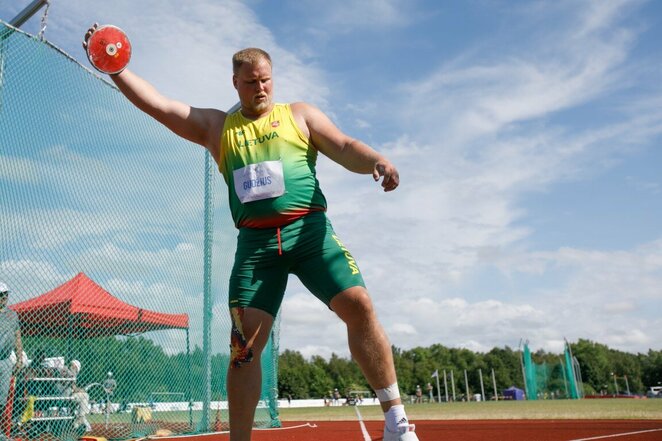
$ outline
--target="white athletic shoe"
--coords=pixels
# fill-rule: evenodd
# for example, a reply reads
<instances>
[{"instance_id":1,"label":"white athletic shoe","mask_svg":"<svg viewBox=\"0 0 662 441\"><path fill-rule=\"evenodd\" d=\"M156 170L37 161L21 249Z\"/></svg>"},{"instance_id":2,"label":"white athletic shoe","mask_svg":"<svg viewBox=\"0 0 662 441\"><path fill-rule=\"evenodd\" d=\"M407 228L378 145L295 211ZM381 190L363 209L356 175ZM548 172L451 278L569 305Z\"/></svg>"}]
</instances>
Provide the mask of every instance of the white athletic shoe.
<instances>
[{"instance_id":1,"label":"white athletic shoe","mask_svg":"<svg viewBox=\"0 0 662 441\"><path fill-rule=\"evenodd\" d=\"M420 441L415 433L415 424L411 424L407 426L401 426L397 428L400 429L396 432L390 432L385 425L384 430L383 441Z\"/></svg>"}]
</instances>

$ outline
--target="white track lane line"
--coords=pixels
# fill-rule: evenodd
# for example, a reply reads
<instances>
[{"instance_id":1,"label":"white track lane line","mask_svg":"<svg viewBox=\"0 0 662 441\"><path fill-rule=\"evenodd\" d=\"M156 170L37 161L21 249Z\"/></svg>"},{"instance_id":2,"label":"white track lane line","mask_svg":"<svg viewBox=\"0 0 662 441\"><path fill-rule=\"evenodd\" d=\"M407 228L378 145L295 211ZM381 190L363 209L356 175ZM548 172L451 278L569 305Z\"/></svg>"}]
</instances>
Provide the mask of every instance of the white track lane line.
<instances>
[{"instance_id":1,"label":"white track lane line","mask_svg":"<svg viewBox=\"0 0 662 441\"><path fill-rule=\"evenodd\" d=\"M354 406L358 419L361 429L363 435L364 441L371 441L371 438L367 431L360 412L358 408L358 406Z\"/></svg>"},{"instance_id":2,"label":"white track lane line","mask_svg":"<svg viewBox=\"0 0 662 441\"><path fill-rule=\"evenodd\" d=\"M580 441L599 440L603 439L619 437L639 434L646 433L662 431L662 428L658 429L654 429L623 433L618 434L598 436L594 437L586 438L571 440L569 441Z\"/></svg>"},{"instance_id":3,"label":"white track lane line","mask_svg":"<svg viewBox=\"0 0 662 441\"><path fill-rule=\"evenodd\" d=\"M160 437L152 435L137 439L134 441L161 440L184 439L188 438L209 437L214 437L221 434L229 434L229 431L221 431L219 432L211 432L195 434L177 435L173 435L165 437ZM276 428L258 428L252 429L255 431L268 431L285 430L301 428L306 427L317 428L318 426L314 423L307 423L295 426L291 426Z\"/></svg>"},{"instance_id":4,"label":"white track lane line","mask_svg":"<svg viewBox=\"0 0 662 441\"><path fill-rule=\"evenodd\" d=\"M259 431L274 431L287 430L301 428L306 427L317 428L318 426L314 423L306 423L301 425L293 426L280 427L270 428L256 428L252 430Z\"/></svg>"}]
</instances>

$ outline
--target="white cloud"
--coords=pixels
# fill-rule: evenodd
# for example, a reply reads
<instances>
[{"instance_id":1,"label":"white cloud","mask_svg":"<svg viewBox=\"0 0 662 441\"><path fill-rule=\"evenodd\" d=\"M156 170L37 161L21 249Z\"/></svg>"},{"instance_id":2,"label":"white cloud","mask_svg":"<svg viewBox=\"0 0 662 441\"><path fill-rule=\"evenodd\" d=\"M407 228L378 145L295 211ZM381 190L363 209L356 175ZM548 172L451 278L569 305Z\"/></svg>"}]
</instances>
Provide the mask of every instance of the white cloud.
<instances>
[{"instance_id":1,"label":"white cloud","mask_svg":"<svg viewBox=\"0 0 662 441\"><path fill-rule=\"evenodd\" d=\"M340 32L363 31L370 29L406 26L412 20L411 11L415 10L412 1L404 2L393 0L366 0L359 2L348 0L333 0L322 2L311 0L297 1L297 7L304 11L315 11L315 24L318 31L324 33L326 29L332 29L334 33Z\"/></svg>"},{"instance_id":2,"label":"white cloud","mask_svg":"<svg viewBox=\"0 0 662 441\"><path fill-rule=\"evenodd\" d=\"M635 290L646 298L659 300L659 270L649 266L658 258L641 250L613 252L567 249L547 253L522 249L532 228L521 222L527 210L520 202L522 196L560 182L590 178L608 169L620 155L628 154L634 142L646 143L659 134L662 120L657 112L621 112L619 121L600 124L598 120L582 128L554 121L556 116L620 92L637 75L626 64L636 36L617 22L623 3L610 3L599 15L584 10L573 27L539 31L530 41L546 43L544 47L526 46L507 50L507 56L481 58L482 52L447 63L429 75L399 88L397 95L408 99L389 104L403 123L401 138L379 147L400 167L401 187L393 194L383 195L365 180L342 179L342 169L320 168L334 226L358 260L383 321L395 344L403 347L440 342L451 345L469 345L473 347L512 344L524 336L546 347L557 347L564 332L570 338L609 338L608 327L620 307L636 313L636 305L618 300ZM555 286L547 288L544 281L530 292L494 293L484 290L473 295L484 300L461 304L452 294L470 282L479 266L495 265L517 285L523 271L545 278L559 276ZM624 349L653 344L654 339L611 339ZM631 313L616 320L646 336L646 323L631 323ZM408 332L402 332L401 316L412 317ZM516 266L508 263L513 253L520 253ZM637 107L652 100L647 96Z\"/></svg>"},{"instance_id":3,"label":"white cloud","mask_svg":"<svg viewBox=\"0 0 662 441\"><path fill-rule=\"evenodd\" d=\"M83 58L79 43L83 30L94 20L117 23L128 31L136 48L132 67L167 94L198 106L229 107L237 99L230 82L230 55L243 46L263 46L274 55L277 98L284 101L306 99L333 114L361 115L351 121L357 127L377 131L386 123L395 135L374 145L398 165L403 183L395 193L383 194L370 176L355 176L321 158L319 172L336 231L357 258L382 321L395 345L406 348L437 343L483 351L528 338L533 346L556 350L563 339L589 338L627 350L642 350L659 344L662 327L651 311L660 310L660 237L652 237L635 249L593 250L570 244L535 250L528 241L535 227L526 221L530 208L521 201L533 191L552 191L555 184L597 177L619 160L662 134L661 89L646 83L642 95L619 95L640 82L645 72L657 78L660 62L633 58L639 29L624 26L623 19L638 2L538 3L521 9L526 37L509 46L486 34L474 47L464 47L455 59L430 58L430 66L410 67L404 81L374 95L353 89L358 104L337 104L326 73L280 45L267 24L241 1L197 2L195 9L177 2L142 1L139 15L133 1L107 3L76 1L52 6L49 33L79 59ZM192 231L167 246L135 250L136 236L109 213L101 222L83 218L95 231L65 227L57 237L44 225L31 232L46 246L53 246L44 237L73 242L78 235L114 233L112 239L80 256L103 260L109 271L123 264L142 269L156 260L174 271L163 281L112 280L118 290L137 301L141 292L162 299L173 293L180 297L191 268L180 265L182 254L202 258ZM293 281L283 304L282 348L296 348L306 355L347 354L344 324L322 304ZM314 3L321 20L314 23L339 33L407 26L422 12L413 2L340 2ZM201 215L185 203L192 181L164 189L161 178L169 173L157 167L144 180L151 183L148 200L185 219ZM18 179L35 180L38 164L11 157L12 170L22 170ZM660 183L634 177L629 182L648 194L659 195ZM214 305L215 324L227 319L226 304ZM509 280L508 288L490 286L490 277ZM130 203L127 212L139 219L139 208ZM54 269L38 269L53 278L60 277ZM185 309L195 311L194 300L186 298ZM171 156L176 161L185 160L189 151ZM105 177L103 164L89 162ZM68 220L82 214L58 212ZM159 231L167 231L173 225L157 225ZM322 38L335 38L324 28ZM129 185L118 190L132 195Z\"/></svg>"},{"instance_id":4,"label":"white cloud","mask_svg":"<svg viewBox=\"0 0 662 441\"><path fill-rule=\"evenodd\" d=\"M631 301L616 301L616 302L604 304L604 308L605 312L612 314L618 314L630 312L635 310L636 306L635 302Z\"/></svg>"},{"instance_id":5,"label":"white cloud","mask_svg":"<svg viewBox=\"0 0 662 441\"><path fill-rule=\"evenodd\" d=\"M333 353L348 355L346 329L344 323L320 301L310 293L297 291L298 284L290 277L291 293L286 296L281 307L281 349L295 348L308 358L314 355L321 355L327 357Z\"/></svg>"}]
</instances>

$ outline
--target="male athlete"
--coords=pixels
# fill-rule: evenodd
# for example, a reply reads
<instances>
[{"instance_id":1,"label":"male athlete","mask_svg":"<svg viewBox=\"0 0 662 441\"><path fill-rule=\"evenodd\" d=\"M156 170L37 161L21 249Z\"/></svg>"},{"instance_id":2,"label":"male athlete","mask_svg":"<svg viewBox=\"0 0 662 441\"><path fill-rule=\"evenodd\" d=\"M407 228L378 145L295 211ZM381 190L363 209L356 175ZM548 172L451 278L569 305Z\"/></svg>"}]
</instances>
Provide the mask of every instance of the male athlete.
<instances>
[{"instance_id":1,"label":"male athlete","mask_svg":"<svg viewBox=\"0 0 662 441\"><path fill-rule=\"evenodd\" d=\"M357 264L335 233L325 214L326 202L316 178L315 167L318 151L353 172L372 175L387 192L396 189L399 183L398 172L390 161L365 144L344 134L319 109L304 103L280 104L272 102L273 83L271 57L262 49L248 48L233 55L233 84L238 93L241 108L229 114L217 109L201 109L164 97L151 85L127 69L111 77L120 90L134 105L160 122L179 136L205 147L215 160L227 184L230 208L236 226L239 230L235 261L229 283L229 306L232 320L231 357L227 380L231 441L250 441L255 409L260 397L261 373L260 357L283 298L288 275L294 273L309 290L346 323L350 350L379 399L385 415L384 441L418 441L413 425L409 424L400 398L389 340L378 320ZM93 25L85 36L84 47L97 26Z\"/></svg>"}]
</instances>

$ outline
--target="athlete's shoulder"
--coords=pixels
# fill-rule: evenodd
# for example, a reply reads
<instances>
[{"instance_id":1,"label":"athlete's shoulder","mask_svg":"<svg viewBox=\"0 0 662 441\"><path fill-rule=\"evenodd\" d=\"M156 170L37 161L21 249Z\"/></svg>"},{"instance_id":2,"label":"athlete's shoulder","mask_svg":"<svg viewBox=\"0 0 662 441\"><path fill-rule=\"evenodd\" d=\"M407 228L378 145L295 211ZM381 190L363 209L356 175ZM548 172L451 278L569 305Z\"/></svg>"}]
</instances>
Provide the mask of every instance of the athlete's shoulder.
<instances>
[{"instance_id":1,"label":"athlete's shoulder","mask_svg":"<svg viewBox=\"0 0 662 441\"><path fill-rule=\"evenodd\" d=\"M295 102L290 104L291 110L292 108L293 113L297 113L305 116L308 118L310 117L315 118L326 114L318 107L312 104L305 102Z\"/></svg>"},{"instance_id":2,"label":"athlete's shoulder","mask_svg":"<svg viewBox=\"0 0 662 441\"><path fill-rule=\"evenodd\" d=\"M292 110L294 112L308 112L313 109L317 109L315 107L308 103L304 102L294 102L289 104L289 106Z\"/></svg>"},{"instance_id":3,"label":"athlete's shoulder","mask_svg":"<svg viewBox=\"0 0 662 441\"><path fill-rule=\"evenodd\" d=\"M315 108L309 104L304 102L296 102L288 104L291 114L292 118L296 124L296 127L299 129L301 138L304 140L308 140L310 136L309 122L311 118L314 113Z\"/></svg>"},{"instance_id":4,"label":"athlete's shoulder","mask_svg":"<svg viewBox=\"0 0 662 441\"><path fill-rule=\"evenodd\" d=\"M290 104L290 108L292 113L295 118L300 121L304 121L308 124L317 120L321 117L325 116L321 110L315 106L305 102L296 102Z\"/></svg>"}]
</instances>

